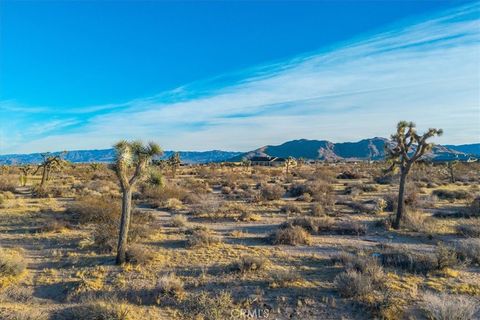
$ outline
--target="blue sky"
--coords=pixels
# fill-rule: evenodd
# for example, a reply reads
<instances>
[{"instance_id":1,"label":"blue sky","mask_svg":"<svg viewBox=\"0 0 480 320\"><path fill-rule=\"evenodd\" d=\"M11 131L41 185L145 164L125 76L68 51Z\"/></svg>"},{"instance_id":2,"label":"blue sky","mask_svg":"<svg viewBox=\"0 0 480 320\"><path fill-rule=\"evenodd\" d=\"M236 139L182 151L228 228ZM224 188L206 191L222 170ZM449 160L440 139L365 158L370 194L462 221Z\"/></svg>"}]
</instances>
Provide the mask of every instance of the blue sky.
<instances>
[{"instance_id":1,"label":"blue sky","mask_svg":"<svg viewBox=\"0 0 480 320\"><path fill-rule=\"evenodd\" d=\"M398 120L415 120L420 128L441 127L446 131L439 143L468 143L480 141L480 8L478 2L456 1L412 1L224 2L166 2L42 1L0 1L0 153L30 152L110 147L116 140L137 138L158 141L165 149L188 150L249 150L265 144L274 144L297 138L324 139L335 141L350 141L373 136L389 136Z\"/></svg>"}]
</instances>

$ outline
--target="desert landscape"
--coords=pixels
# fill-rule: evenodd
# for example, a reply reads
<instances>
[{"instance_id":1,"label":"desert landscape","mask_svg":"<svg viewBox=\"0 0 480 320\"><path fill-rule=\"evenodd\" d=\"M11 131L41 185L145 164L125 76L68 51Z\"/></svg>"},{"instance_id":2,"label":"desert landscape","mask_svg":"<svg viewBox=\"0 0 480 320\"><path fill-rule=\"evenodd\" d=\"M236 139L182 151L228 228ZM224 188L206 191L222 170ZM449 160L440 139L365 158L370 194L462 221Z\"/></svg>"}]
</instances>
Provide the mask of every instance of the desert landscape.
<instances>
[{"instance_id":1,"label":"desert landscape","mask_svg":"<svg viewBox=\"0 0 480 320\"><path fill-rule=\"evenodd\" d=\"M478 314L480 291L480 166L478 162L448 162L416 161L408 178L405 189L405 210L399 229L392 228L397 206L400 174L386 170L389 164L384 161L309 161L291 158L276 166L256 164L252 161L183 165L177 154L166 160L157 160L144 167L141 178L132 190L132 213L124 262L115 259L122 208L122 182L118 175L120 162L76 164L46 154L41 166L3 166L0 183L0 319L344 319L474 319ZM131 162L126 174L133 174L135 167ZM124 144L115 146L119 157Z\"/></svg>"}]
</instances>

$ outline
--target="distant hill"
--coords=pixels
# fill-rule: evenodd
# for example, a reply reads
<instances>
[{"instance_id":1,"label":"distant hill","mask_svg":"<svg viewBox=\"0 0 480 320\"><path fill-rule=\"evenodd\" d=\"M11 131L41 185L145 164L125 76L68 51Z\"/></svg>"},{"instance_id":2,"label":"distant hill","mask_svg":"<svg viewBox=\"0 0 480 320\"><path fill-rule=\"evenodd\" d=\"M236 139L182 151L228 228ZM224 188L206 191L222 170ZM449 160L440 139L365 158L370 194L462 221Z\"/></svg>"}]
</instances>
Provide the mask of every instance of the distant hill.
<instances>
[{"instance_id":1,"label":"distant hill","mask_svg":"<svg viewBox=\"0 0 480 320\"><path fill-rule=\"evenodd\" d=\"M239 152L231 152L216 150L199 152L193 151L180 151L180 157L183 163L199 163L220 162L225 161L242 153ZM112 162L114 159L115 153L113 149L104 149L102 150L79 150L69 151L64 158L69 161L75 163L107 162ZM0 164L36 164L41 162L42 158L40 153L35 153L31 154L20 154L0 155ZM163 156L159 159L165 159L171 156L174 151L165 151ZM60 152L55 152L51 154L60 154Z\"/></svg>"},{"instance_id":2,"label":"distant hill","mask_svg":"<svg viewBox=\"0 0 480 320\"><path fill-rule=\"evenodd\" d=\"M385 156L384 150L385 144L391 143L388 139L376 137L374 138L361 140L357 142L351 142L335 143L324 140L308 140L304 139L289 141L277 146L268 145L257 149L234 157L230 161L239 161L244 158L250 159L254 156L269 156L286 158L290 156L296 158L301 158L313 160L325 160L329 161L338 160L382 160ZM455 146L445 146L437 145L427 157L435 161L446 161L456 159L464 161L475 155L479 156L480 154L474 154L470 152L463 152L455 149ZM468 151L471 149L465 148Z\"/></svg>"},{"instance_id":3,"label":"distant hill","mask_svg":"<svg viewBox=\"0 0 480 320\"><path fill-rule=\"evenodd\" d=\"M480 157L480 143L476 143L477 144L452 145L445 145L445 147L456 151L474 155L478 157Z\"/></svg>"}]
</instances>

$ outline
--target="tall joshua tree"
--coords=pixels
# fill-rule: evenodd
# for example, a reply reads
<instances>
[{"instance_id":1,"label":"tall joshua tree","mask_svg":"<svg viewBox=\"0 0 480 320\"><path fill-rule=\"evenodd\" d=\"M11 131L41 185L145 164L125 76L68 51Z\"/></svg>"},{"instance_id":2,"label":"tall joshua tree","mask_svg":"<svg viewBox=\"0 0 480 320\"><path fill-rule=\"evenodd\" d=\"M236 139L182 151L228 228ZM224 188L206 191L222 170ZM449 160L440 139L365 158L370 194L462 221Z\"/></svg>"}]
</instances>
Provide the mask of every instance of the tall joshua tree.
<instances>
[{"instance_id":1,"label":"tall joshua tree","mask_svg":"<svg viewBox=\"0 0 480 320\"><path fill-rule=\"evenodd\" d=\"M289 156L286 160L285 163L286 171L286 175L288 175L290 171L290 167L295 165L296 163L295 159L293 157Z\"/></svg>"},{"instance_id":2,"label":"tall joshua tree","mask_svg":"<svg viewBox=\"0 0 480 320\"><path fill-rule=\"evenodd\" d=\"M65 151L60 154L56 155L52 155L49 153L45 153L41 155L43 159L42 163L38 166L36 170L33 174L34 176L41 168L42 170L42 177L40 185L40 187L44 187L46 181L50 179L49 178L50 173L52 170L60 168L63 164L63 157L67 152Z\"/></svg>"},{"instance_id":3,"label":"tall joshua tree","mask_svg":"<svg viewBox=\"0 0 480 320\"><path fill-rule=\"evenodd\" d=\"M411 168L416 161L433 148L433 143L428 143L427 140L435 136L439 136L443 133L443 129L437 129L431 128L425 133L421 135L417 134L414 122L400 121L397 126L397 132L391 136L392 142L393 142L392 146L385 145L386 153L386 159L391 165L388 170L392 171L398 166L400 170L400 180L398 198L398 202L395 221L392 225L394 229L398 229L404 212L404 197L406 180Z\"/></svg>"},{"instance_id":4,"label":"tall joshua tree","mask_svg":"<svg viewBox=\"0 0 480 320\"><path fill-rule=\"evenodd\" d=\"M125 262L127 241L131 212L132 189L142 176L154 156L163 154L159 145L151 142L146 145L139 141L130 142L124 141L120 141L114 146L116 153L116 160L114 165L114 169L120 182L122 194L122 210L116 261L117 265Z\"/></svg>"}]
</instances>

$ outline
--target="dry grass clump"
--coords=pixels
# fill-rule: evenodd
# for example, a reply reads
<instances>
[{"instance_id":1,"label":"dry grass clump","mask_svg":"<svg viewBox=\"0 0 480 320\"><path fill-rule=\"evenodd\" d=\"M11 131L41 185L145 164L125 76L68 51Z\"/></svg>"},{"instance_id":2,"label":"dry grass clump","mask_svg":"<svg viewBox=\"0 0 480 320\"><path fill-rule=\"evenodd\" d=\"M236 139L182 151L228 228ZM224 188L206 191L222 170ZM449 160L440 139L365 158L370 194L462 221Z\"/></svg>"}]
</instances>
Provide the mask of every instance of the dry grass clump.
<instances>
[{"instance_id":1,"label":"dry grass clump","mask_svg":"<svg viewBox=\"0 0 480 320\"><path fill-rule=\"evenodd\" d=\"M0 319L5 320L49 320L49 317L47 313L37 308L31 308L23 306L21 308L17 308L13 309L14 308L0 307Z\"/></svg>"},{"instance_id":2,"label":"dry grass clump","mask_svg":"<svg viewBox=\"0 0 480 320\"><path fill-rule=\"evenodd\" d=\"M294 283L301 280L301 277L299 273L293 270L287 269L275 269L270 272L270 287L276 288L281 287L287 287L293 283Z\"/></svg>"},{"instance_id":3,"label":"dry grass clump","mask_svg":"<svg viewBox=\"0 0 480 320\"><path fill-rule=\"evenodd\" d=\"M53 315L52 320L69 320L73 319L78 320L133 320L134 318L132 313L126 304L118 301L110 300L99 300L97 301L87 302L81 305L66 308L57 312Z\"/></svg>"},{"instance_id":4,"label":"dry grass clump","mask_svg":"<svg viewBox=\"0 0 480 320\"><path fill-rule=\"evenodd\" d=\"M211 194L207 194L203 195L199 195L196 203L191 205L191 208L190 212L194 215L206 215L210 217L216 217L220 215L221 207L223 206L223 202L217 197Z\"/></svg>"},{"instance_id":5,"label":"dry grass clump","mask_svg":"<svg viewBox=\"0 0 480 320\"><path fill-rule=\"evenodd\" d=\"M191 229L188 236L187 241L187 247L193 248L204 247L208 247L214 244L220 243L220 238L213 233L214 232L205 227L196 227L198 228Z\"/></svg>"},{"instance_id":6,"label":"dry grass clump","mask_svg":"<svg viewBox=\"0 0 480 320\"><path fill-rule=\"evenodd\" d=\"M472 238L460 240L455 242L454 246L458 259L462 261L480 264L480 238Z\"/></svg>"},{"instance_id":7,"label":"dry grass clump","mask_svg":"<svg viewBox=\"0 0 480 320\"><path fill-rule=\"evenodd\" d=\"M274 184L266 184L261 187L260 194L262 199L268 201L277 200L281 198L282 198L285 193L285 189L281 186Z\"/></svg>"},{"instance_id":8,"label":"dry grass clump","mask_svg":"<svg viewBox=\"0 0 480 320\"><path fill-rule=\"evenodd\" d=\"M179 228L184 227L187 225L188 221L187 217L183 216L185 215L177 214L172 217L170 222L172 226Z\"/></svg>"},{"instance_id":9,"label":"dry grass clump","mask_svg":"<svg viewBox=\"0 0 480 320\"><path fill-rule=\"evenodd\" d=\"M210 294L202 290L201 292L190 296L186 299L181 307L182 316L186 319L198 319L219 320L232 319L232 312L235 308L231 293L223 291L217 294Z\"/></svg>"},{"instance_id":10,"label":"dry grass clump","mask_svg":"<svg viewBox=\"0 0 480 320\"><path fill-rule=\"evenodd\" d=\"M120 216L121 208L120 201L121 200L106 196L82 196L68 206L67 211L69 213L81 223L110 223Z\"/></svg>"},{"instance_id":11,"label":"dry grass clump","mask_svg":"<svg viewBox=\"0 0 480 320\"><path fill-rule=\"evenodd\" d=\"M246 211L242 213L238 218L239 221L247 222L252 221L259 221L263 218L261 216L250 211Z\"/></svg>"},{"instance_id":12,"label":"dry grass clump","mask_svg":"<svg viewBox=\"0 0 480 320\"><path fill-rule=\"evenodd\" d=\"M346 221L342 221L336 224L333 229L336 233L344 235L355 235L359 236L361 235L365 235L367 231L367 226L363 223L359 221L352 220L348 220Z\"/></svg>"},{"instance_id":13,"label":"dry grass clump","mask_svg":"<svg viewBox=\"0 0 480 320\"><path fill-rule=\"evenodd\" d=\"M368 276L360 272L353 270L348 270L345 272L343 272L336 276L334 282L335 287L341 296L347 298L360 298L372 293L373 289L372 279Z\"/></svg>"},{"instance_id":14,"label":"dry grass clump","mask_svg":"<svg viewBox=\"0 0 480 320\"><path fill-rule=\"evenodd\" d=\"M441 199L453 201L455 200L459 200L470 199L472 196L468 191L464 190L457 190L441 189L437 189L431 193Z\"/></svg>"},{"instance_id":15,"label":"dry grass clump","mask_svg":"<svg viewBox=\"0 0 480 320\"><path fill-rule=\"evenodd\" d=\"M154 252L148 248L142 245L136 244L132 244L134 245L130 245L126 253L126 261L129 263L137 265L143 265L148 263L154 260L155 256Z\"/></svg>"},{"instance_id":16,"label":"dry grass clump","mask_svg":"<svg viewBox=\"0 0 480 320\"><path fill-rule=\"evenodd\" d=\"M168 273L159 278L155 288L155 292L157 292L157 297L167 296L172 297L181 298L184 294L184 282L178 277L173 273Z\"/></svg>"},{"instance_id":17,"label":"dry grass clump","mask_svg":"<svg viewBox=\"0 0 480 320\"><path fill-rule=\"evenodd\" d=\"M286 228L290 227L297 226L301 227L310 233L315 234L324 231L328 231L332 230L334 222L332 218L328 217L314 218L316 217L301 217L289 220L280 225L280 228Z\"/></svg>"},{"instance_id":18,"label":"dry grass clump","mask_svg":"<svg viewBox=\"0 0 480 320\"><path fill-rule=\"evenodd\" d=\"M457 233L466 237L472 237L479 238L480 236L480 221L475 219L469 219L460 224L456 226Z\"/></svg>"},{"instance_id":19,"label":"dry grass clump","mask_svg":"<svg viewBox=\"0 0 480 320\"><path fill-rule=\"evenodd\" d=\"M19 252L11 250L0 248L0 288L2 284L2 278L16 277L22 274L26 268L26 263L23 257Z\"/></svg>"},{"instance_id":20,"label":"dry grass clump","mask_svg":"<svg viewBox=\"0 0 480 320\"><path fill-rule=\"evenodd\" d=\"M289 245L309 245L311 242L311 238L309 234L302 227L298 226L289 226L285 227L281 227L274 233L270 236L271 240L274 245L280 244Z\"/></svg>"},{"instance_id":21,"label":"dry grass clump","mask_svg":"<svg viewBox=\"0 0 480 320\"><path fill-rule=\"evenodd\" d=\"M420 306L428 318L434 320L469 320L478 319L479 306L478 301L470 297L458 295L451 295L443 293L439 294L431 293L427 293L423 295L423 300L420 304Z\"/></svg>"},{"instance_id":22,"label":"dry grass clump","mask_svg":"<svg viewBox=\"0 0 480 320\"><path fill-rule=\"evenodd\" d=\"M47 219L39 228L38 231L41 232L56 232L56 233L60 232L65 229L67 225L66 221L58 219L59 218L49 218L51 219Z\"/></svg>"},{"instance_id":23,"label":"dry grass clump","mask_svg":"<svg viewBox=\"0 0 480 320\"><path fill-rule=\"evenodd\" d=\"M233 271L243 273L255 272L264 269L267 261L264 257L253 256L249 255L251 256L245 256L241 257L238 261L233 264L232 269Z\"/></svg>"},{"instance_id":24,"label":"dry grass clump","mask_svg":"<svg viewBox=\"0 0 480 320\"><path fill-rule=\"evenodd\" d=\"M385 276L384 271L377 258L371 255L367 255L366 253L362 252L358 254L352 254L344 252L339 254L331 257L332 262L342 264L346 270L352 270L360 273L368 277L371 283L377 285L381 283Z\"/></svg>"},{"instance_id":25,"label":"dry grass clump","mask_svg":"<svg viewBox=\"0 0 480 320\"><path fill-rule=\"evenodd\" d=\"M288 214L300 214L301 212L301 207L298 205L294 203L288 203L280 208L280 212Z\"/></svg>"},{"instance_id":26,"label":"dry grass clump","mask_svg":"<svg viewBox=\"0 0 480 320\"><path fill-rule=\"evenodd\" d=\"M401 269L413 273L427 274L427 273L438 269L438 263L437 258L433 256L428 254L423 253L423 254L410 251L407 247L399 247L397 248L389 246L383 246L380 251L379 259L381 263L384 267L391 267Z\"/></svg>"},{"instance_id":27,"label":"dry grass clump","mask_svg":"<svg viewBox=\"0 0 480 320\"><path fill-rule=\"evenodd\" d=\"M0 179L0 191L6 191L15 193L17 184L17 180L15 177L4 175L2 175L2 179Z\"/></svg>"},{"instance_id":28,"label":"dry grass clump","mask_svg":"<svg viewBox=\"0 0 480 320\"><path fill-rule=\"evenodd\" d=\"M228 292L223 291L217 294L210 294L204 291L189 296L181 306L182 315L184 319L190 319L221 320L234 319L232 315L232 311L235 307L231 294Z\"/></svg>"}]
</instances>

